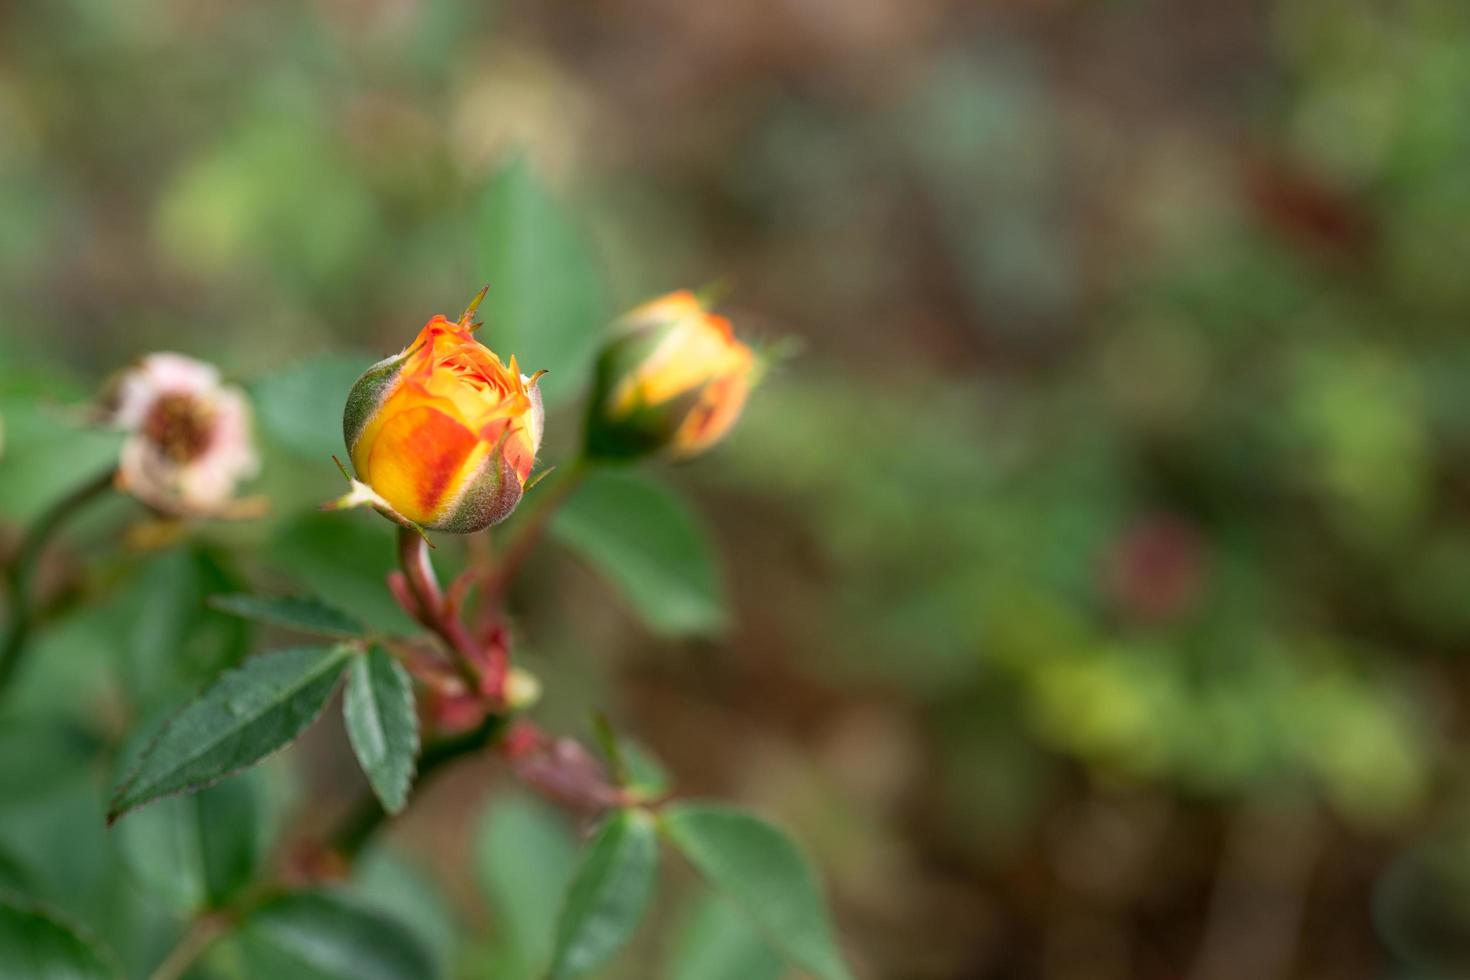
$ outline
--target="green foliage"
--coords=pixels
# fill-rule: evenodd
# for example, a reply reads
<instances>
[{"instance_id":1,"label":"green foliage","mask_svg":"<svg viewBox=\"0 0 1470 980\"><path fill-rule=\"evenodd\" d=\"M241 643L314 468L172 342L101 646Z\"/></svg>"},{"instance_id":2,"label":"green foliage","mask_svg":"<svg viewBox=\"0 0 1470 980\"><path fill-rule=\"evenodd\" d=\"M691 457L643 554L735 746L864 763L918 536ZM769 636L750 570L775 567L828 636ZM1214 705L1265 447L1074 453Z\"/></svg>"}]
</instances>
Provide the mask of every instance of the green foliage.
<instances>
[{"instance_id":1,"label":"green foliage","mask_svg":"<svg viewBox=\"0 0 1470 980\"><path fill-rule=\"evenodd\" d=\"M0 365L0 417L3 421L3 448L0 452L0 516L22 522L32 521L43 509L91 475L105 470L115 464L121 439L118 434L83 425L75 405L84 404L89 392L72 378L58 376L33 364L30 372L20 372L15 364Z\"/></svg>"},{"instance_id":2,"label":"green foliage","mask_svg":"<svg viewBox=\"0 0 1470 980\"><path fill-rule=\"evenodd\" d=\"M638 71L644 44L598 10L506 21L479 0L307 5L66 2L7 6L0 55L0 565L48 502L116 461L120 437L85 422L108 371L151 349L209 357L250 389L270 512L259 520L165 522L121 494L87 511L44 555L33 649L0 716L0 886L35 896L99 935L133 977L149 976L180 931L179 911L225 905L267 877L257 780L219 775L291 740L349 668L347 734L379 799L396 809L408 796L413 754L405 677L380 651L341 659L247 723L227 716L218 693L291 653L247 660L255 623L329 637L418 633L384 591L394 530L375 516L310 513L337 490L343 398L362 368L488 282L482 340L548 377L545 464L566 465L593 356L619 300L728 275L738 333L808 332L811 353L761 387L730 443L695 468L698 510L636 472L596 472L551 530L613 588L555 595L535 561L509 592L511 630L546 689L543 723L611 704L685 775L778 803L841 869L840 895L886 928L850 939L872 975L1023 975L1037 967L1030 939L994 945L983 908L1004 907L1020 937L1067 937L1035 895L1082 890L1091 903L1085 949L1125 950L1185 976L1207 902L1155 915L1158 897L1202 894L1201 869L1277 865L1269 838L1228 853L1221 825L1285 789L1326 813L1301 904L1307 926L1365 904L1374 872L1385 869L1372 930L1299 929L1294 963L1441 976L1465 974L1470 850L1433 843L1441 817L1464 807L1463 725L1470 595L1470 219L1470 8L1461 0L1373 4L1286 0L1204 32L1187 17L1135 17L1141 4L1092 4L1087 31L1056 33L1043 17L933 31L929 13L866 17L839 3L817 58L727 57L768 30L755 6L661 52L661 71ZM374 908L413 927L443 970L530 980L557 964L556 914L578 866L568 825L498 787L475 846L489 911L463 921L425 880L366 851ZM699 903L649 943L675 939L669 964L608 962L610 975L756 980L781 976L794 944L763 921L814 886L769 836L673 807L669 835L728 897ZM130 813L105 834L97 781L162 714L239 666L162 733L122 802L208 786ZM333 817L359 787L341 739L323 738L303 813ZM664 656L670 638L721 634L730 601L700 518L714 520L752 623L693 657ZM222 957L193 971L200 978L336 972L268 943L261 969ZM900 41L859 100L830 97L879 37ZM623 743L630 792L660 796L669 778ZM464 795L445 791L405 833L454 825ZM1204 53L1219 92L1159 83ZM1125 860L1161 841L1182 849L1138 882ZM588 911L621 864L599 859L578 879ZM304 602L243 595L259 584L324 597ZM1135 139L1094 122L1116 100ZM436 537L444 582L466 548ZM929 965L893 938L922 928ZM1061 65L1085 65L1086 85L1055 84ZM1117 858L1102 882L1085 854Z\"/></svg>"},{"instance_id":3,"label":"green foliage","mask_svg":"<svg viewBox=\"0 0 1470 980\"><path fill-rule=\"evenodd\" d=\"M728 622L724 584L705 529L675 493L651 479L629 471L595 470L554 517L551 533L608 577L651 629L667 635L702 635L720 632Z\"/></svg>"},{"instance_id":4,"label":"green foliage","mask_svg":"<svg viewBox=\"0 0 1470 980\"><path fill-rule=\"evenodd\" d=\"M301 292L336 291L354 267L366 260L366 248L380 230L376 201L358 177L348 177L339 154L345 150L309 99L291 98L288 110L279 97L235 122L214 145L193 157L159 203L155 231L159 246L175 261L199 275L217 276L233 266L252 263L268 264L286 284Z\"/></svg>"},{"instance_id":5,"label":"green foliage","mask_svg":"<svg viewBox=\"0 0 1470 980\"><path fill-rule=\"evenodd\" d=\"M58 786L76 778L99 748L98 740L83 728L65 721L46 720L0 715L0 781L12 789L4 797L12 803L45 796Z\"/></svg>"},{"instance_id":6,"label":"green foliage","mask_svg":"<svg viewBox=\"0 0 1470 980\"><path fill-rule=\"evenodd\" d=\"M540 385L548 408L570 399L584 384L608 314L600 270L589 246L572 221L541 184L528 160L517 156L494 174L480 201L477 273L491 289L479 313L487 325L486 341L496 350L516 353L522 372L549 371Z\"/></svg>"},{"instance_id":7,"label":"green foliage","mask_svg":"<svg viewBox=\"0 0 1470 980\"><path fill-rule=\"evenodd\" d=\"M361 857L355 865L353 878L348 884L348 893L365 908L376 910L409 930L435 960L437 972L447 973L449 964L454 961L464 938L460 930L456 910L436 884L425 872L388 847L375 847Z\"/></svg>"},{"instance_id":8,"label":"green foliage","mask_svg":"<svg viewBox=\"0 0 1470 980\"><path fill-rule=\"evenodd\" d=\"M305 460L324 463L333 455L346 459L342 423L343 406L351 387L376 358L333 353L306 360L264 376L250 388L262 428L267 437Z\"/></svg>"},{"instance_id":9,"label":"green foliage","mask_svg":"<svg viewBox=\"0 0 1470 980\"><path fill-rule=\"evenodd\" d=\"M116 788L108 813L109 823L137 806L173 793L196 790L256 762L290 742L317 717L331 695L353 649L347 646L293 648L259 655L221 677L217 683L172 718L143 755L135 770Z\"/></svg>"},{"instance_id":10,"label":"green foliage","mask_svg":"<svg viewBox=\"0 0 1470 980\"><path fill-rule=\"evenodd\" d=\"M0 976L29 980L120 980L121 974L107 954L77 933L75 929L43 910L0 895Z\"/></svg>"},{"instance_id":11,"label":"green foliage","mask_svg":"<svg viewBox=\"0 0 1470 980\"><path fill-rule=\"evenodd\" d=\"M7 891L22 894L28 893L32 888L29 874L18 860L3 851L0 851L0 894Z\"/></svg>"},{"instance_id":12,"label":"green foliage","mask_svg":"<svg viewBox=\"0 0 1470 980\"><path fill-rule=\"evenodd\" d=\"M675 804L664 811L660 823L663 833L716 890L729 897L760 928L791 963L823 980L840 980L851 976L836 946L817 879L808 860L790 838L770 824L750 814L724 805Z\"/></svg>"},{"instance_id":13,"label":"green foliage","mask_svg":"<svg viewBox=\"0 0 1470 980\"><path fill-rule=\"evenodd\" d=\"M681 924L667 973L669 980L779 980L783 971L782 957L771 949L750 918L725 899L717 896L707 896L691 905Z\"/></svg>"},{"instance_id":14,"label":"green foliage","mask_svg":"<svg viewBox=\"0 0 1470 980\"><path fill-rule=\"evenodd\" d=\"M300 515L283 524L266 547L272 563L291 570L293 578L301 587L351 615L371 629L387 632L408 633L416 631L416 624L385 595L384 579L395 566L394 527L387 521L368 513Z\"/></svg>"},{"instance_id":15,"label":"green foliage","mask_svg":"<svg viewBox=\"0 0 1470 980\"><path fill-rule=\"evenodd\" d=\"M115 599L102 624L122 630L118 664L129 691L141 703L151 706L192 692L223 670L245 657L251 633L246 624L209 608L210 600L218 594L239 589L242 584L217 551L200 547L186 547L159 554L135 569L133 581Z\"/></svg>"},{"instance_id":16,"label":"green foliage","mask_svg":"<svg viewBox=\"0 0 1470 980\"><path fill-rule=\"evenodd\" d=\"M260 869L264 848L262 829L263 804L260 774L248 771L223 780L196 793L164 799L120 819L114 829L122 859L139 882L179 911L190 912L223 907L246 886Z\"/></svg>"},{"instance_id":17,"label":"green foliage","mask_svg":"<svg viewBox=\"0 0 1470 980\"><path fill-rule=\"evenodd\" d=\"M628 941L642 917L652 889L657 869L658 844L654 818L642 810L625 809L612 812L594 837L569 890L558 923L551 975L556 978L579 976L599 968Z\"/></svg>"},{"instance_id":18,"label":"green foliage","mask_svg":"<svg viewBox=\"0 0 1470 980\"><path fill-rule=\"evenodd\" d=\"M213 596L209 602L214 608L251 620L283 627L299 632L334 637L345 638L361 635L364 631L363 625L349 615L311 596L292 596L270 597L245 594Z\"/></svg>"},{"instance_id":19,"label":"green foliage","mask_svg":"<svg viewBox=\"0 0 1470 980\"><path fill-rule=\"evenodd\" d=\"M379 647L375 646L364 656L354 657L350 666L343 708L347 731L354 752L375 793L388 812L397 814L406 804L419 747L418 721L410 679L402 666Z\"/></svg>"},{"instance_id":20,"label":"green foliage","mask_svg":"<svg viewBox=\"0 0 1470 980\"><path fill-rule=\"evenodd\" d=\"M116 904L120 874L112 852L112 837L103 824L104 803L92 764L98 746L72 727L53 724L4 725L5 740L0 743L0 779L13 790L0 797L0 845L16 864L26 883L25 894L44 902L89 927L110 942L120 955L127 955L118 930L134 927L130 914L136 908Z\"/></svg>"},{"instance_id":21,"label":"green foliage","mask_svg":"<svg viewBox=\"0 0 1470 980\"><path fill-rule=\"evenodd\" d=\"M565 890L573 878L577 861L575 843L561 816L542 803L520 795L495 800L480 820L474 842L476 875L494 911L493 925L498 942L493 966L486 968L491 975L512 980L540 977L548 966L554 946L554 933Z\"/></svg>"},{"instance_id":22,"label":"green foliage","mask_svg":"<svg viewBox=\"0 0 1470 980\"><path fill-rule=\"evenodd\" d=\"M246 976L290 980L433 980L442 975L433 958L410 931L400 923L339 894L327 892L300 892L276 898L252 912L241 925L236 941Z\"/></svg>"},{"instance_id":23,"label":"green foliage","mask_svg":"<svg viewBox=\"0 0 1470 980\"><path fill-rule=\"evenodd\" d=\"M644 799L656 799L669 792L673 786L671 776L660 760L639 743L621 738L618 751L626 771L626 789Z\"/></svg>"}]
</instances>

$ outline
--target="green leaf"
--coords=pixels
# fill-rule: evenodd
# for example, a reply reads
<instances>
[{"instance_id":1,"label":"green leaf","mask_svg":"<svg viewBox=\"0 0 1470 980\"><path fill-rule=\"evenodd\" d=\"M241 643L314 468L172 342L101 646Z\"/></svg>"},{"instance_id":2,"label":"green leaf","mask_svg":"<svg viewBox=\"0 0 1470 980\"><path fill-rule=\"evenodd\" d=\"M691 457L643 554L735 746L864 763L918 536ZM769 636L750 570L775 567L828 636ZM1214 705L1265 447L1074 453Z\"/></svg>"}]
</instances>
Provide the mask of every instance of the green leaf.
<instances>
[{"instance_id":1,"label":"green leaf","mask_svg":"<svg viewBox=\"0 0 1470 980\"><path fill-rule=\"evenodd\" d=\"M657 865L658 847L654 819L645 811L632 809L613 812L593 840L567 896L558 925L552 975L557 978L578 976L601 966L629 940L644 913L653 886Z\"/></svg>"},{"instance_id":2,"label":"green leaf","mask_svg":"<svg viewBox=\"0 0 1470 980\"><path fill-rule=\"evenodd\" d=\"M195 794L162 800L156 805L127 815L116 827L121 857L135 878L178 910L189 911L221 907L251 881L262 857L261 823L263 807L257 773L247 772L224 780Z\"/></svg>"},{"instance_id":3,"label":"green leaf","mask_svg":"<svg viewBox=\"0 0 1470 980\"><path fill-rule=\"evenodd\" d=\"M306 459L325 461L331 455L344 453L342 417L348 393L356 379L378 359L368 355L332 354L303 361L266 376L252 386L253 402L263 430L275 442Z\"/></svg>"},{"instance_id":4,"label":"green leaf","mask_svg":"<svg viewBox=\"0 0 1470 980\"><path fill-rule=\"evenodd\" d=\"M24 866L28 894L44 901L74 921L85 922L100 930L109 928L116 913L127 913L115 907L113 882L121 878L111 858L112 840L101 819L104 805L99 788L86 760L58 767L57 779L42 792L0 793L0 844ZM124 945L113 936L115 950ZM53 765L63 760L52 756Z\"/></svg>"},{"instance_id":5,"label":"green leaf","mask_svg":"<svg viewBox=\"0 0 1470 980\"><path fill-rule=\"evenodd\" d=\"M670 980L779 980L784 969L781 957L775 953L748 917L722 897L711 895L705 897L695 905L680 928L667 974Z\"/></svg>"},{"instance_id":6,"label":"green leaf","mask_svg":"<svg viewBox=\"0 0 1470 980\"><path fill-rule=\"evenodd\" d=\"M316 718L330 697L352 648L346 646L293 648L259 655L221 677L218 682L169 721L130 777L116 789L108 814L109 824L132 808L173 793L196 790L254 763L290 742Z\"/></svg>"},{"instance_id":7,"label":"green leaf","mask_svg":"<svg viewBox=\"0 0 1470 980\"><path fill-rule=\"evenodd\" d=\"M74 489L80 481L116 463L123 435L87 425L72 406L84 405L91 394L87 387L42 370L32 362L24 377L19 372L0 376L0 417L4 418L4 445L0 457L0 516L27 525L62 495ZM18 364L25 365L28 359L21 357ZM8 359L7 369L17 362Z\"/></svg>"},{"instance_id":8,"label":"green leaf","mask_svg":"<svg viewBox=\"0 0 1470 980\"><path fill-rule=\"evenodd\" d=\"M410 680L404 668L381 648L375 647L365 656L357 657L352 662L343 706L347 732L355 754L376 795L389 813L398 813L406 803L420 745L418 723Z\"/></svg>"},{"instance_id":9,"label":"green leaf","mask_svg":"<svg viewBox=\"0 0 1470 980\"><path fill-rule=\"evenodd\" d=\"M85 770L102 745L98 737L76 722L52 717L35 717L10 714L0 716L0 785L6 789L0 796L0 803L13 804L29 799L46 797L59 786L69 782Z\"/></svg>"},{"instance_id":10,"label":"green leaf","mask_svg":"<svg viewBox=\"0 0 1470 980\"><path fill-rule=\"evenodd\" d=\"M364 633L364 626L350 615L314 597L308 596L288 596L270 597L245 594L233 594L213 597L209 604L217 609L243 618L313 634L338 637L352 637Z\"/></svg>"},{"instance_id":11,"label":"green leaf","mask_svg":"<svg viewBox=\"0 0 1470 980\"><path fill-rule=\"evenodd\" d=\"M304 892L283 896L257 909L243 922L237 939L245 969L242 975L276 980L430 980L441 975L431 955L402 923L338 894L326 892Z\"/></svg>"},{"instance_id":12,"label":"green leaf","mask_svg":"<svg viewBox=\"0 0 1470 980\"><path fill-rule=\"evenodd\" d=\"M107 954L54 916L36 907L8 898L0 898L0 977L28 980L120 980L121 974Z\"/></svg>"},{"instance_id":13,"label":"green leaf","mask_svg":"<svg viewBox=\"0 0 1470 980\"><path fill-rule=\"evenodd\" d=\"M792 964L823 980L846 980L851 976L836 947L822 895L813 868L796 844L782 831L750 813L719 805L682 804L667 808L661 821L664 833L716 890L725 894L754 921Z\"/></svg>"},{"instance_id":14,"label":"green leaf","mask_svg":"<svg viewBox=\"0 0 1470 980\"><path fill-rule=\"evenodd\" d=\"M107 645L115 650L125 684L134 699L149 706L172 703L192 693L227 666L238 662L248 650L250 625L207 607L206 601L214 593L237 591L242 585L216 555L203 548L174 548L129 570L128 587L100 610L105 616L99 625L108 632Z\"/></svg>"},{"instance_id":15,"label":"green leaf","mask_svg":"<svg viewBox=\"0 0 1470 980\"><path fill-rule=\"evenodd\" d=\"M531 977L543 974L552 952L556 917L576 867L575 840L560 814L534 798L519 795L496 800L485 812L475 838L476 872L493 909L496 932L507 958L496 974Z\"/></svg>"},{"instance_id":16,"label":"green leaf","mask_svg":"<svg viewBox=\"0 0 1470 980\"><path fill-rule=\"evenodd\" d=\"M432 878L421 868L388 848L379 846L371 849L354 862L352 878L346 892L364 908L377 911L398 922L416 937L419 942L432 956L442 973L455 958L461 939L457 912Z\"/></svg>"},{"instance_id":17,"label":"green leaf","mask_svg":"<svg viewBox=\"0 0 1470 980\"><path fill-rule=\"evenodd\" d=\"M658 798L668 793L672 785L671 777L661 761L639 743L625 738L620 743L620 750L628 776L627 789L642 799Z\"/></svg>"},{"instance_id":18,"label":"green leaf","mask_svg":"<svg viewBox=\"0 0 1470 980\"><path fill-rule=\"evenodd\" d=\"M594 729L600 749L617 784L629 792L636 801L652 800L668 794L671 784L670 775L660 761L644 747L631 739L618 737L604 715L598 714L594 716Z\"/></svg>"},{"instance_id":19,"label":"green leaf","mask_svg":"<svg viewBox=\"0 0 1470 980\"><path fill-rule=\"evenodd\" d=\"M482 198L478 234L478 272L490 291L480 310L487 327L483 341L506 358L515 354L524 373L544 369L550 372L540 385L547 407L566 401L586 384L608 313L600 270L586 239L565 212L540 183L524 158L512 159L493 176Z\"/></svg>"},{"instance_id":20,"label":"green leaf","mask_svg":"<svg viewBox=\"0 0 1470 980\"><path fill-rule=\"evenodd\" d=\"M85 935L117 958L126 976L145 977L163 954L158 944L167 942L177 930L176 920L169 907L140 890L118 854L116 835L104 828L105 787L96 780L96 755L71 760L47 751L42 740L23 736L12 748L38 755L54 772L47 788L11 783L0 773L0 848L16 860L24 876L14 890L44 904L45 909L69 922L85 924ZM0 978L15 976L0 964Z\"/></svg>"},{"instance_id":21,"label":"green leaf","mask_svg":"<svg viewBox=\"0 0 1470 980\"><path fill-rule=\"evenodd\" d=\"M724 586L707 534L693 514L671 490L647 478L628 471L596 470L554 516L551 532L610 579L652 629L664 635L703 635L720 632L727 622Z\"/></svg>"},{"instance_id":22,"label":"green leaf","mask_svg":"<svg viewBox=\"0 0 1470 980\"><path fill-rule=\"evenodd\" d=\"M30 873L26 869L24 865L4 850L0 850L0 892L7 891L22 893L27 893L33 889Z\"/></svg>"},{"instance_id":23,"label":"green leaf","mask_svg":"<svg viewBox=\"0 0 1470 980\"><path fill-rule=\"evenodd\" d=\"M348 612L376 631L406 633L419 629L418 624L386 597L385 576L396 568L395 526L375 514L310 513L284 523L268 545L269 560L278 567L291 569L293 580L331 604ZM440 565L440 574L449 579L454 569Z\"/></svg>"}]
</instances>

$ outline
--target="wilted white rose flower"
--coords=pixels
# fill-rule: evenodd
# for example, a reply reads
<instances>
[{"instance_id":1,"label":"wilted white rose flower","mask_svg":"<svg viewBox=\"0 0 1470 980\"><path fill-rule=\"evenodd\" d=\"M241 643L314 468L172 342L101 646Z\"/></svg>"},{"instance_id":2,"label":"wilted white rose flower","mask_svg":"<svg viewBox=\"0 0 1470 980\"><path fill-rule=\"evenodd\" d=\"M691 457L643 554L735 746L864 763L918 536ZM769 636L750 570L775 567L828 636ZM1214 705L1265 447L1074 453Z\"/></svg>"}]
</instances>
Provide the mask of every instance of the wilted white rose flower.
<instances>
[{"instance_id":1,"label":"wilted white rose flower","mask_svg":"<svg viewBox=\"0 0 1470 980\"><path fill-rule=\"evenodd\" d=\"M237 484L258 472L259 464L253 443L250 406L241 388L223 384L215 366L181 355L163 352L148 355L120 375L103 404L103 420L129 433L120 453L117 486L156 510L174 516L215 516L229 513L235 507Z\"/></svg>"}]
</instances>

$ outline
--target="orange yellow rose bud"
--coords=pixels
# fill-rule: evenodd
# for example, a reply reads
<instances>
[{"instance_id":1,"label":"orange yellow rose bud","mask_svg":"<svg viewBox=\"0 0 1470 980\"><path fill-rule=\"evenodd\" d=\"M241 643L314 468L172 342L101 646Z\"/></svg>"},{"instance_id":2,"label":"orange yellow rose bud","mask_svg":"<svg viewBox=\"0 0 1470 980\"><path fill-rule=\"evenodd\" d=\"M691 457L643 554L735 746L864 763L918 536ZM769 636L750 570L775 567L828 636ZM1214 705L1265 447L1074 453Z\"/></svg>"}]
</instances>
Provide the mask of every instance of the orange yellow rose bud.
<instances>
[{"instance_id":1,"label":"orange yellow rose bud","mask_svg":"<svg viewBox=\"0 0 1470 980\"><path fill-rule=\"evenodd\" d=\"M508 365L473 337L472 308L456 323L439 314L429 321L408 349L369 368L351 389L344 413L344 437L357 477L403 517L423 527L457 533L472 533L505 519L518 504L541 442L544 415L535 376L523 377L513 356Z\"/></svg>"},{"instance_id":2,"label":"orange yellow rose bud","mask_svg":"<svg viewBox=\"0 0 1470 980\"><path fill-rule=\"evenodd\" d=\"M622 320L619 332L600 355L587 420L587 450L590 457L608 459L631 458L662 451L683 459L701 453L725 436L737 420L759 372L759 360L750 348L735 338L728 319L709 313L694 293L680 290L635 309Z\"/></svg>"}]
</instances>

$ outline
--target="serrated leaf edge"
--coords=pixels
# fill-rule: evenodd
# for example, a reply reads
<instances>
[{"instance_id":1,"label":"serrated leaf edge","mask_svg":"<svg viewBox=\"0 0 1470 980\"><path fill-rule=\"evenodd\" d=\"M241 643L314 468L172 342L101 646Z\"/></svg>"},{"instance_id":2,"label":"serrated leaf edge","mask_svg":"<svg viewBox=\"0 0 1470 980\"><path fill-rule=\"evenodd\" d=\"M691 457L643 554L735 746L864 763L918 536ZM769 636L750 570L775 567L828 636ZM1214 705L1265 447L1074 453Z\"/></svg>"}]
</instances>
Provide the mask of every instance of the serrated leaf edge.
<instances>
[{"instance_id":1,"label":"serrated leaf edge","mask_svg":"<svg viewBox=\"0 0 1470 980\"><path fill-rule=\"evenodd\" d=\"M200 691L198 695L177 710L150 741L132 771L114 791L109 802L106 823L109 828L123 816L147 804L212 787L224 779L253 767L288 746L289 741L276 749L266 753L254 761L225 771L209 779L190 786L172 790L130 805L118 810L119 802L141 773L142 765L151 755L165 735L169 732L180 715L198 701L200 697L222 682L225 677L243 670L243 664L218 676L212 684ZM340 683L347 659L355 651L349 644L338 644L332 648L343 653L333 690L323 702L322 707L303 723L297 735L313 725L320 717L335 690L335 684ZM255 655L264 656L297 648L284 648Z\"/></svg>"},{"instance_id":2,"label":"serrated leaf edge","mask_svg":"<svg viewBox=\"0 0 1470 980\"><path fill-rule=\"evenodd\" d=\"M253 622L280 627L304 634L322 636L337 639L350 639L364 635L367 631L366 627L349 614L315 596L301 595L261 596L250 593L226 593L209 596L205 603L211 608L220 612ZM228 605L229 599L244 598L266 601L283 601L310 603L331 614L353 623L356 629L349 631L310 627L282 618L243 612Z\"/></svg>"},{"instance_id":3,"label":"serrated leaf edge","mask_svg":"<svg viewBox=\"0 0 1470 980\"><path fill-rule=\"evenodd\" d=\"M420 731L416 725L413 731L413 742L411 752L411 766L401 802L395 807L381 791L363 761L352 726L346 717L347 703L344 697L343 707L344 725L355 759L374 794L389 814L397 814L406 807L410 792L418 775L418 760L422 744ZM415 706L411 679L404 688L406 705L411 715L415 710ZM381 717L370 680L367 695L376 716ZM401 664L389 654L389 660L395 670L403 672ZM366 670L372 670L367 664L367 652L361 656ZM351 684L350 674L347 684Z\"/></svg>"}]
</instances>

